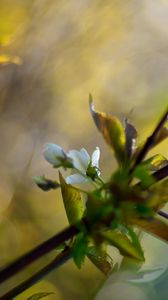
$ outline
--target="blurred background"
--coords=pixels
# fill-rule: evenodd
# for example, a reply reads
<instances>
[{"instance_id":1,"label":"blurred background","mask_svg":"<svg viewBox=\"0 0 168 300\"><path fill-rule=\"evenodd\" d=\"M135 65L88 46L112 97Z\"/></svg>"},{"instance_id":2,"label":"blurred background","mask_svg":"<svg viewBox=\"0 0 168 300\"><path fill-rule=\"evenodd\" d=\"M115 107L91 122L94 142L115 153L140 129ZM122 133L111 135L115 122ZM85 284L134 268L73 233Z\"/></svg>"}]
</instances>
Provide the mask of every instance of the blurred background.
<instances>
[{"instance_id":1,"label":"blurred background","mask_svg":"<svg viewBox=\"0 0 168 300\"><path fill-rule=\"evenodd\" d=\"M68 224L59 191L43 192L34 185L32 177L36 175L45 175L51 178L57 178L57 170L53 169L44 159L42 155L43 145L47 142L59 144L66 150L84 147L91 153L98 145L101 150L101 158L100 165L103 177L107 178L116 167L116 163L108 148L97 131L90 115L88 107L88 94L92 93L97 109L116 115L122 120L126 116L137 126L141 142L151 131L167 106L168 98L168 0L107 0L103 1L95 0L61 0L0 0L0 164L0 236L0 265L2 266L51 236L63 228ZM71 261L57 271L49 275L41 282L16 299L23 300L34 292L45 291L52 291L56 294L47 298L60 300L69 299L92 299L96 290L104 278L87 260L85 265L80 272ZM5 284L1 290L2 295L9 288L28 276L36 269L36 265ZM166 142L155 148L154 153L159 152L166 156L168 143ZM39 266L50 261L54 252L37 265ZM162 245L156 249L162 251ZM163 263L168 265L168 259Z\"/></svg>"}]
</instances>

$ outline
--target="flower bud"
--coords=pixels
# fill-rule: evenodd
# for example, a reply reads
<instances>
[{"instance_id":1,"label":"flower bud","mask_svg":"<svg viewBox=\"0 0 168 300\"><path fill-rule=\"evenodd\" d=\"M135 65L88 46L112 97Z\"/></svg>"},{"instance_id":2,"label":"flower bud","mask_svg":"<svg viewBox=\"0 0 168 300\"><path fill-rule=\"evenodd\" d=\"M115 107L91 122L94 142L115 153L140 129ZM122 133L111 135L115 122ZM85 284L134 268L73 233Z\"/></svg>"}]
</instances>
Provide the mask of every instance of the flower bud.
<instances>
[{"instance_id":1,"label":"flower bud","mask_svg":"<svg viewBox=\"0 0 168 300\"><path fill-rule=\"evenodd\" d=\"M72 163L71 159L67 156L64 150L59 146L55 144L49 143L45 145L44 149L43 154L46 160L56 168L63 166L64 168L68 168L72 167Z\"/></svg>"},{"instance_id":2,"label":"flower bud","mask_svg":"<svg viewBox=\"0 0 168 300\"><path fill-rule=\"evenodd\" d=\"M36 176L34 177L33 178L34 182L36 183L38 187L42 189L44 191L48 191L52 189L55 189L61 186L60 185L58 182L54 181L51 180L46 178L43 176Z\"/></svg>"}]
</instances>

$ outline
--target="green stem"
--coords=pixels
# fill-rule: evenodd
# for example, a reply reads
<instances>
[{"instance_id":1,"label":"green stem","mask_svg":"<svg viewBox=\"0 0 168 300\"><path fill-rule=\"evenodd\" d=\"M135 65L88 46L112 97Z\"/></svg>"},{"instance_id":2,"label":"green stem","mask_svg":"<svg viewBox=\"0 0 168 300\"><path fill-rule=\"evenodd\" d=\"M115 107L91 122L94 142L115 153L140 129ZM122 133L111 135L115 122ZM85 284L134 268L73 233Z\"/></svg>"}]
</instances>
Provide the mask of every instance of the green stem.
<instances>
[{"instance_id":1,"label":"green stem","mask_svg":"<svg viewBox=\"0 0 168 300\"><path fill-rule=\"evenodd\" d=\"M103 187L106 185L102 178L99 176L95 179L101 184L102 188Z\"/></svg>"},{"instance_id":2,"label":"green stem","mask_svg":"<svg viewBox=\"0 0 168 300\"><path fill-rule=\"evenodd\" d=\"M88 181L92 184L94 188L97 188L97 186L90 177L89 177L81 171L79 170L80 169L74 168L77 172L78 173L87 179L87 181Z\"/></svg>"}]
</instances>

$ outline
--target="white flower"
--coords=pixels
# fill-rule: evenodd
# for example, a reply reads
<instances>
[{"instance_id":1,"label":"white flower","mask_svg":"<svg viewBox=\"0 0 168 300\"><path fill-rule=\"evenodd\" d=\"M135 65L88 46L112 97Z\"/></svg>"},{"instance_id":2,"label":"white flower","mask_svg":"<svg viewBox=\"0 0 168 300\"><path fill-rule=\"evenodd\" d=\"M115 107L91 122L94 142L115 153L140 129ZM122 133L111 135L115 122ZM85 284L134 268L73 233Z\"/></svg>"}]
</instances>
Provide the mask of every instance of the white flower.
<instances>
[{"instance_id":1,"label":"white flower","mask_svg":"<svg viewBox=\"0 0 168 300\"><path fill-rule=\"evenodd\" d=\"M100 175L100 171L98 170L99 166L100 150L97 146L94 152L93 152L91 158L87 152L83 147L80 151L74 150L69 151L67 155L68 155L68 157L72 159L72 162L76 173L71 175L66 178L66 182L69 184L73 184L85 182L90 181L91 177L91 169L93 174L94 172L94 177ZM89 171L90 169L90 173L89 175Z\"/></svg>"},{"instance_id":2,"label":"white flower","mask_svg":"<svg viewBox=\"0 0 168 300\"><path fill-rule=\"evenodd\" d=\"M62 163L67 160L67 156L63 149L59 146L55 144L49 143L47 143L44 148L43 153L44 156L47 161L55 167L58 167L64 164Z\"/></svg>"},{"instance_id":3,"label":"white flower","mask_svg":"<svg viewBox=\"0 0 168 300\"><path fill-rule=\"evenodd\" d=\"M80 151L76 150L71 150L67 153L59 146L55 144L49 143L47 143L44 148L43 153L44 156L47 161L55 167L57 168L62 167L67 168L71 168L74 172L75 173L71 175L66 178L66 183L71 184L80 183L93 180L94 181L96 177L100 175L99 166L100 150L97 146L91 157L90 156L87 151L83 148Z\"/></svg>"}]
</instances>

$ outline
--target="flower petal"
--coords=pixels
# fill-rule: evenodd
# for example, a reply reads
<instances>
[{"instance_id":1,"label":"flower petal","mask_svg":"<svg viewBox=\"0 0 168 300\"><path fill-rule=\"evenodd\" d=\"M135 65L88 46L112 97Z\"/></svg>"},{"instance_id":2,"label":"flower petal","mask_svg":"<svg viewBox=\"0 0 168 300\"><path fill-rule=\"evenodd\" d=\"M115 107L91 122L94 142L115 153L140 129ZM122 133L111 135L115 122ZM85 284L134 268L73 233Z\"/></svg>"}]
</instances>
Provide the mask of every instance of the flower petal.
<instances>
[{"instance_id":1,"label":"flower petal","mask_svg":"<svg viewBox=\"0 0 168 300\"><path fill-rule=\"evenodd\" d=\"M68 153L68 157L70 157L73 161L73 163L74 167L85 174L90 160L90 157L87 151L83 148L80 151L76 150L70 150Z\"/></svg>"},{"instance_id":2,"label":"flower petal","mask_svg":"<svg viewBox=\"0 0 168 300\"><path fill-rule=\"evenodd\" d=\"M87 178L79 174L75 174L68 176L66 179L66 183L69 184L75 184L82 183L87 181Z\"/></svg>"},{"instance_id":3,"label":"flower petal","mask_svg":"<svg viewBox=\"0 0 168 300\"><path fill-rule=\"evenodd\" d=\"M66 156L66 155L63 149L59 146L55 144L49 143L47 143L44 147L43 154L46 160L50 163L55 166L59 166L60 164L60 162L59 158L65 158Z\"/></svg>"},{"instance_id":4,"label":"flower petal","mask_svg":"<svg viewBox=\"0 0 168 300\"><path fill-rule=\"evenodd\" d=\"M98 148L97 146L95 150L92 154L92 159L91 157L92 162L92 166L97 167L98 169L99 166L100 152L99 146Z\"/></svg>"}]
</instances>

